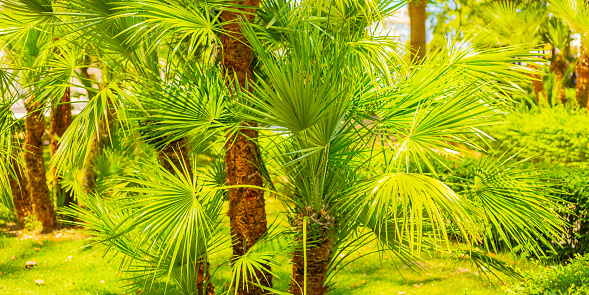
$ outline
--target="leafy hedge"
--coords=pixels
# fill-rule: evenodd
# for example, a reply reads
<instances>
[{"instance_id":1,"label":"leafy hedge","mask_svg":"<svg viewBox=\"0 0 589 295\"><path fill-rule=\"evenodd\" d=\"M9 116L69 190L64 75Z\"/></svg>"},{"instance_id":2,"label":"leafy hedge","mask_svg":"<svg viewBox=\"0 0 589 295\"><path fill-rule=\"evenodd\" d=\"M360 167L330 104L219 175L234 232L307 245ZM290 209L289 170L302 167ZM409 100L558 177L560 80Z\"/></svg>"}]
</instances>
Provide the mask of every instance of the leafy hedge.
<instances>
[{"instance_id":1,"label":"leafy hedge","mask_svg":"<svg viewBox=\"0 0 589 295\"><path fill-rule=\"evenodd\" d=\"M505 116L508 123L491 126L483 128L489 135L500 142L507 148L514 146L526 146L521 156L533 157L538 156L537 161L552 163L569 164L588 166L589 162L589 116L586 110L578 110L573 113L560 106L552 108L535 109L525 112L514 112Z\"/></svg>"},{"instance_id":2,"label":"leafy hedge","mask_svg":"<svg viewBox=\"0 0 589 295\"><path fill-rule=\"evenodd\" d=\"M572 295L581 294L589 294L589 255L584 256L576 255L575 259L571 259L567 265L559 265L546 268L539 272L528 276L519 284L508 290L509 294L528 294L532 295L539 294L568 294Z\"/></svg>"}]
</instances>

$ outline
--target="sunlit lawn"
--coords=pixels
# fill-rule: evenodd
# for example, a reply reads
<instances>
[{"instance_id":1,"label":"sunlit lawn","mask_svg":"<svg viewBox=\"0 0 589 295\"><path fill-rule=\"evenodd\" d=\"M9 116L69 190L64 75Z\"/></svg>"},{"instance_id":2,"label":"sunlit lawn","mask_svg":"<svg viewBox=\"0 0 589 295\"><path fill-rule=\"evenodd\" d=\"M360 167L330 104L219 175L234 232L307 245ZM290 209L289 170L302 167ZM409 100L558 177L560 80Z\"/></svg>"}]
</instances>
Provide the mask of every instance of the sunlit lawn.
<instances>
[{"instance_id":1,"label":"sunlit lawn","mask_svg":"<svg viewBox=\"0 0 589 295\"><path fill-rule=\"evenodd\" d=\"M83 247L89 244L88 239L74 232L72 240L72 230L65 230L48 236L36 236L29 239L0 237L0 294L133 294L137 292L124 288L132 285L130 279L120 276L118 271L121 264L121 257L101 259L104 250L101 246ZM429 259L426 272L416 273L396 259L392 260L397 266L391 264L391 258L384 259L382 266L377 253L356 260L337 273L335 277L333 295L387 294L501 294L503 285L498 279L487 280L472 272L471 264L466 260L457 264L439 259ZM211 262L213 268L217 295L227 290L230 278L230 270L228 266L229 250L214 256ZM285 256L281 261L277 261L273 271L279 276L274 281L275 288L284 291L288 289L290 270L289 257ZM139 286L140 294L181 294L170 285L166 290L165 283L161 283L148 292L144 286ZM533 265L522 260L513 261L513 257L509 255L499 255L503 259L515 263L523 269L531 269ZM348 253L349 260L374 249L374 245L368 245L357 252ZM269 219L277 218L276 200L270 199L267 206L275 211L269 211ZM26 261L34 261L38 264L29 270L25 270ZM502 277L507 283L512 281Z\"/></svg>"}]
</instances>

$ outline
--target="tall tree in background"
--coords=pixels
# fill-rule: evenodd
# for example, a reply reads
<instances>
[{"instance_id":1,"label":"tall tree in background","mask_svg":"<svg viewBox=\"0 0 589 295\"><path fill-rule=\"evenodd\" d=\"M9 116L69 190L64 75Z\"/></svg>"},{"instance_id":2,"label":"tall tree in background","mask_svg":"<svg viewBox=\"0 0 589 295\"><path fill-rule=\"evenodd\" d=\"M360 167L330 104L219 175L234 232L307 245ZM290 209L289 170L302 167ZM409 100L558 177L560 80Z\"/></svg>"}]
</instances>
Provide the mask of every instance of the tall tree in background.
<instances>
[{"instance_id":1,"label":"tall tree in background","mask_svg":"<svg viewBox=\"0 0 589 295\"><path fill-rule=\"evenodd\" d=\"M554 15L563 19L575 33L579 33L581 36L582 47L579 53L579 57L577 61L575 70L577 77L575 89L576 91L576 100L581 108L588 108L589 92L589 7L589 3L585 0L549 0L549 8Z\"/></svg>"},{"instance_id":2,"label":"tall tree in background","mask_svg":"<svg viewBox=\"0 0 589 295\"><path fill-rule=\"evenodd\" d=\"M233 255L237 257L244 255L267 231L264 191L260 188L243 187L229 189L229 207L228 212L233 242ZM248 83L253 77L252 63L253 53L240 28L241 19L251 22L255 14L255 10L259 5L259 0L248 0L244 1L237 1L237 4L246 5L252 8L242 8L242 13L229 9L222 10L221 17L224 22L225 33L220 36L223 47L222 52L222 64L230 79L227 84L238 83L241 90L246 91ZM238 185L245 185L263 187L263 179L260 165L262 160L257 142L258 134L255 123L244 121L243 126L239 131L228 135L229 139L226 143L225 159L226 169L226 183L231 186ZM237 294L262 294L262 289L251 284L245 288L240 286ZM263 286L271 286L271 276L268 272L258 276ZM234 93L234 98L238 97L239 93Z\"/></svg>"},{"instance_id":3,"label":"tall tree in background","mask_svg":"<svg viewBox=\"0 0 589 295\"><path fill-rule=\"evenodd\" d=\"M528 44L538 45L541 41L540 28L540 23L542 20L542 12L536 9L524 8L519 8L514 2L502 1L491 4L488 8L485 17L488 24L483 30L486 30L488 34L483 33L482 37L484 38L485 42L494 47L501 46L510 46ZM537 65L529 62L526 66L534 70L527 73L529 74L536 100L536 104L540 105L540 94L543 94L543 104L549 105L548 98L543 81L542 77L537 70Z\"/></svg>"},{"instance_id":4,"label":"tall tree in background","mask_svg":"<svg viewBox=\"0 0 589 295\"><path fill-rule=\"evenodd\" d=\"M427 11L426 13L427 0L411 0L408 4L408 8L410 20L410 28L411 32L410 36L411 54L411 60L418 62L422 61L426 55L426 29Z\"/></svg>"},{"instance_id":5,"label":"tall tree in background","mask_svg":"<svg viewBox=\"0 0 589 295\"><path fill-rule=\"evenodd\" d=\"M557 91L557 98L562 104L566 104L566 93L564 85L563 87L566 77L567 67L567 63L564 55L569 42L570 32L569 28L562 23L559 19L553 18L548 25L547 37L553 47L553 54L550 66L551 71L554 73L555 81L555 91Z\"/></svg>"},{"instance_id":6,"label":"tall tree in background","mask_svg":"<svg viewBox=\"0 0 589 295\"><path fill-rule=\"evenodd\" d=\"M50 99L51 108L50 113L50 127L49 131L50 141L50 155L53 158L59 148L61 138L72 123L71 90L69 86L70 79L73 75L75 68L75 60L76 56L62 46L68 42L62 42L57 38L55 52L48 61L48 68L50 75L54 76L53 81L64 85L49 85L41 84L40 86L45 88L47 95ZM73 196L71 192L66 190L62 185L63 178L58 169L53 167L52 171L53 175L53 196L58 206L69 206L73 200Z\"/></svg>"}]
</instances>

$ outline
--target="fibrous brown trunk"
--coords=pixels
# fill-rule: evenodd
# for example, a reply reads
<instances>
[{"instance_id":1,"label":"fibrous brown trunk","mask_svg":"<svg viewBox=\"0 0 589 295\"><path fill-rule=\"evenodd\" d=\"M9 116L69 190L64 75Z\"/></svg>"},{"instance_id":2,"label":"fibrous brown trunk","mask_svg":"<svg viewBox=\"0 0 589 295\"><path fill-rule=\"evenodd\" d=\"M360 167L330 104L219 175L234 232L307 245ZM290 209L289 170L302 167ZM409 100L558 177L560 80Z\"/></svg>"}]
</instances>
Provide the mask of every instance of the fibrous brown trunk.
<instances>
[{"instance_id":1,"label":"fibrous brown trunk","mask_svg":"<svg viewBox=\"0 0 589 295\"><path fill-rule=\"evenodd\" d=\"M536 100L536 104L540 106L540 100L539 96L541 92L542 93L544 98L544 102L545 102L547 106L549 105L548 98L544 85L542 77L540 75L533 73L529 74L529 75L531 79L534 92ZM526 66L532 69L537 70L536 66L532 64L529 64Z\"/></svg>"},{"instance_id":2,"label":"fibrous brown trunk","mask_svg":"<svg viewBox=\"0 0 589 295\"><path fill-rule=\"evenodd\" d=\"M59 141L72 122L72 114L70 102L70 88L67 88L62 97L59 104L52 107L50 121L50 136L51 140L50 145L50 152L52 158L59 148ZM63 206L68 207L73 200L72 194L64 189L61 184L62 179L56 168L53 172L54 178L53 185L54 195L57 200L63 197Z\"/></svg>"},{"instance_id":3,"label":"fibrous brown trunk","mask_svg":"<svg viewBox=\"0 0 589 295\"><path fill-rule=\"evenodd\" d=\"M295 220L293 225L297 231L297 237L295 240L297 247L294 254L293 261L293 276L291 284L290 293L297 295L323 295L328 292L328 288L325 284L325 279L330 261L333 255L334 238L333 229L335 220L322 209L317 214L314 210L299 215ZM306 270L307 273L305 289L305 259L302 242L303 236L303 216L308 216L306 232L307 237L306 242ZM306 288L306 293L303 292Z\"/></svg>"},{"instance_id":4,"label":"fibrous brown trunk","mask_svg":"<svg viewBox=\"0 0 589 295\"><path fill-rule=\"evenodd\" d=\"M45 118L41 110L38 110L32 98L25 104L28 113L25 119L26 138L24 146L25 150L24 154L27 171L27 189L32 200L38 221L40 221L43 227L42 232L49 232L53 230L55 219L55 214L46 180L46 170L43 155L43 136L45 125Z\"/></svg>"},{"instance_id":5,"label":"fibrous brown trunk","mask_svg":"<svg viewBox=\"0 0 589 295\"><path fill-rule=\"evenodd\" d=\"M267 227L264 193L263 189L251 188L233 188L228 191L229 199L229 208L228 212L232 237L234 258L243 255L266 233ZM243 123L243 127L239 132L227 135L225 162L227 175L226 180L227 185L247 185L263 187L263 180L260 168L261 157L259 151L257 142L258 132L252 128L256 125L251 123ZM239 83L240 88L244 90L248 80L252 78L252 65L253 53L241 32L237 21L239 17L252 21L254 14L254 9L248 9L242 8L243 14L225 10L221 14L222 20L230 22L224 26L226 33L220 36L223 47L222 64L232 81L228 82L228 88L231 83ZM263 289L249 283L245 288L242 284L237 291L238 294L260 294L267 293ZM271 273L257 273L257 278L241 278L250 281L260 281L263 286L271 286ZM246 0L233 2L237 4L258 7L260 0Z\"/></svg>"},{"instance_id":6,"label":"fibrous brown trunk","mask_svg":"<svg viewBox=\"0 0 589 295\"><path fill-rule=\"evenodd\" d=\"M215 295L214 289L214 285L211 280L211 277L209 268L209 264L207 261L206 266L206 270L204 270L204 264L202 263L198 263L197 285L197 289L198 295ZM205 286L206 283L206 288Z\"/></svg>"},{"instance_id":7,"label":"fibrous brown trunk","mask_svg":"<svg viewBox=\"0 0 589 295\"><path fill-rule=\"evenodd\" d=\"M581 55L577 62L575 71L577 75L576 86L576 99L578 103L580 108L587 108L587 104L589 97L589 57L586 52L584 48L581 48Z\"/></svg>"},{"instance_id":8,"label":"fibrous brown trunk","mask_svg":"<svg viewBox=\"0 0 589 295\"><path fill-rule=\"evenodd\" d=\"M229 189L229 208L228 213L233 245L233 253L234 257L245 255L250 248L266 233L267 227L264 193L261 189L247 187L249 188L235 188ZM261 160L256 140L258 135L256 130L243 128L239 134L228 135L225 159L227 176L226 181L227 185L249 185L263 187L263 181L259 166ZM249 283L246 288L241 284L237 294L267 294L261 288ZM263 286L271 287L272 276L269 272L255 274ZM256 278L241 278L250 281L256 281ZM270 266L265 266L268 270Z\"/></svg>"},{"instance_id":9,"label":"fibrous brown trunk","mask_svg":"<svg viewBox=\"0 0 589 295\"><path fill-rule=\"evenodd\" d=\"M17 217L20 222L23 223L25 222L24 217L33 215L33 207L27 187L26 175L23 171L21 166L15 158L13 157L11 166L14 173L9 178L13 200ZM13 156L18 157L18 154Z\"/></svg>"},{"instance_id":10,"label":"fibrous brown trunk","mask_svg":"<svg viewBox=\"0 0 589 295\"><path fill-rule=\"evenodd\" d=\"M427 0L413 0L408 3L408 8L410 20L410 34L411 56L412 61L418 62L422 61L425 57L426 53L426 23L427 15L426 10Z\"/></svg>"},{"instance_id":11,"label":"fibrous brown trunk","mask_svg":"<svg viewBox=\"0 0 589 295\"><path fill-rule=\"evenodd\" d=\"M161 165L172 174L175 174L174 169L174 165L180 172L184 173L185 168L190 174L192 170L191 165L189 158L189 149L187 143L185 139L181 139L173 141L166 145L159 151L158 156Z\"/></svg>"},{"instance_id":12,"label":"fibrous brown trunk","mask_svg":"<svg viewBox=\"0 0 589 295\"><path fill-rule=\"evenodd\" d=\"M562 83L565 77L566 69L566 64L561 54L556 54L554 59L550 66L555 76L555 87L558 92L557 98L563 105L566 104L566 93L565 88Z\"/></svg>"}]
</instances>

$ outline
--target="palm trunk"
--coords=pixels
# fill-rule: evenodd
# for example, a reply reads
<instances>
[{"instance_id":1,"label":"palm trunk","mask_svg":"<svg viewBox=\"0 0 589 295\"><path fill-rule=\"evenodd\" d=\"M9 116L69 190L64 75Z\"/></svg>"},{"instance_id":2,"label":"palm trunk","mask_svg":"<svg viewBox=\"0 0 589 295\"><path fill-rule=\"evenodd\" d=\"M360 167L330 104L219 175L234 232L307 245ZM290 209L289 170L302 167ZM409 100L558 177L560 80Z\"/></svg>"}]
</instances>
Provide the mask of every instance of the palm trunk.
<instances>
[{"instance_id":1,"label":"palm trunk","mask_svg":"<svg viewBox=\"0 0 589 295\"><path fill-rule=\"evenodd\" d=\"M26 138L25 141L25 159L26 167L28 171L27 176L27 189L34 206L37 218L41 223L43 227L42 232L50 232L54 229L55 213L51 199L50 192L47 185L45 164L43 156L43 136L45 125L45 118L41 110L37 110L36 104L32 102L33 98L25 104L28 114L25 119Z\"/></svg>"},{"instance_id":2,"label":"palm trunk","mask_svg":"<svg viewBox=\"0 0 589 295\"><path fill-rule=\"evenodd\" d=\"M566 64L561 54L555 54L554 60L551 64L551 69L555 75L555 86L558 92L557 98L563 105L566 104L566 93L565 88L562 84L565 77L566 69Z\"/></svg>"},{"instance_id":3,"label":"palm trunk","mask_svg":"<svg viewBox=\"0 0 589 295\"><path fill-rule=\"evenodd\" d=\"M232 237L234 257L242 256L266 233L267 227L264 193L263 189L249 188L233 188L228 191L229 199L229 208L228 212ZM263 181L260 166L261 157L257 142L258 132L252 128L255 124L245 122L238 133L227 135L225 162L227 171L226 181L227 185L248 185L262 187ZM247 18L250 22L253 18L254 9L242 9L246 14L238 14L232 11L225 10L221 14L223 21L231 21L223 27L228 33L221 35L221 41L223 45L223 66L233 80L227 84L237 82L244 91L248 80L252 78L252 70L251 66L253 54L240 30L239 23L235 21L240 17ZM246 289L242 285L236 290L238 294L264 294L263 289L249 283ZM270 273L257 273L257 278L241 278L250 281L260 280L261 285L270 287L272 285ZM259 0L247 0L243 1L235 1L235 3L255 7L259 6Z\"/></svg>"},{"instance_id":4,"label":"palm trunk","mask_svg":"<svg viewBox=\"0 0 589 295\"><path fill-rule=\"evenodd\" d=\"M13 158L12 161L12 168L14 172L14 177L10 176L9 178L13 200L18 220L22 223L25 223L24 217L33 215L33 207L27 187L26 175L23 172L21 165L17 160ZM17 157L20 155L16 154L13 156Z\"/></svg>"},{"instance_id":5,"label":"palm trunk","mask_svg":"<svg viewBox=\"0 0 589 295\"><path fill-rule=\"evenodd\" d=\"M427 0L413 0L408 3L408 7L410 20L410 25L411 35L410 33L411 57L412 61L418 62L422 61L425 57L426 53L426 23L427 15L426 10Z\"/></svg>"},{"instance_id":6,"label":"palm trunk","mask_svg":"<svg viewBox=\"0 0 589 295\"><path fill-rule=\"evenodd\" d=\"M323 210L320 210L318 214L313 211L302 214L294 220L294 226L297 230L297 237L295 241L297 248L295 251L293 259L293 276L291 284L290 293L297 295L323 295L328 292L328 288L324 283L330 261L333 255L334 237L333 233L334 219ZM306 249L302 248L303 230L303 216L308 216L307 223L307 230ZM306 250L306 262L303 251ZM305 283L305 265L307 274Z\"/></svg>"},{"instance_id":7,"label":"palm trunk","mask_svg":"<svg viewBox=\"0 0 589 295\"><path fill-rule=\"evenodd\" d=\"M577 76L576 87L576 99L578 103L580 108L587 108L587 104L589 97L589 57L586 52L584 48L581 48L581 55L576 64L576 72Z\"/></svg>"},{"instance_id":8,"label":"palm trunk","mask_svg":"<svg viewBox=\"0 0 589 295\"><path fill-rule=\"evenodd\" d=\"M52 107L50 121L50 135L51 139L50 146L50 152L52 158L59 148L59 141L72 122L72 114L70 102L70 88L67 88L63 95L59 105ZM64 189L61 184L62 179L56 168L53 172L54 178L53 185L54 195L57 200L63 198L63 206L68 207L73 200L72 194Z\"/></svg>"},{"instance_id":9,"label":"palm trunk","mask_svg":"<svg viewBox=\"0 0 589 295\"><path fill-rule=\"evenodd\" d=\"M198 263L197 285L197 289L198 295L215 295L214 289L214 285L211 280L211 277L209 269L209 264L207 261L206 266L206 271L202 269L205 267L203 263Z\"/></svg>"},{"instance_id":10,"label":"palm trunk","mask_svg":"<svg viewBox=\"0 0 589 295\"><path fill-rule=\"evenodd\" d=\"M174 167L183 173L185 168L191 175L192 167L189 158L189 149L187 143L185 139L179 139L181 140L176 140L168 144L159 151L158 156L159 161L162 166L171 173L175 175Z\"/></svg>"},{"instance_id":11,"label":"palm trunk","mask_svg":"<svg viewBox=\"0 0 589 295\"><path fill-rule=\"evenodd\" d=\"M549 105L548 98L544 85L542 77L540 75L532 73L533 74L529 74L530 77L532 82L532 85L536 99L536 104L540 106L540 100L539 96L541 92L542 93L544 98L544 101L548 107ZM536 66L532 64L529 64L526 66L532 69L537 70Z\"/></svg>"}]
</instances>

